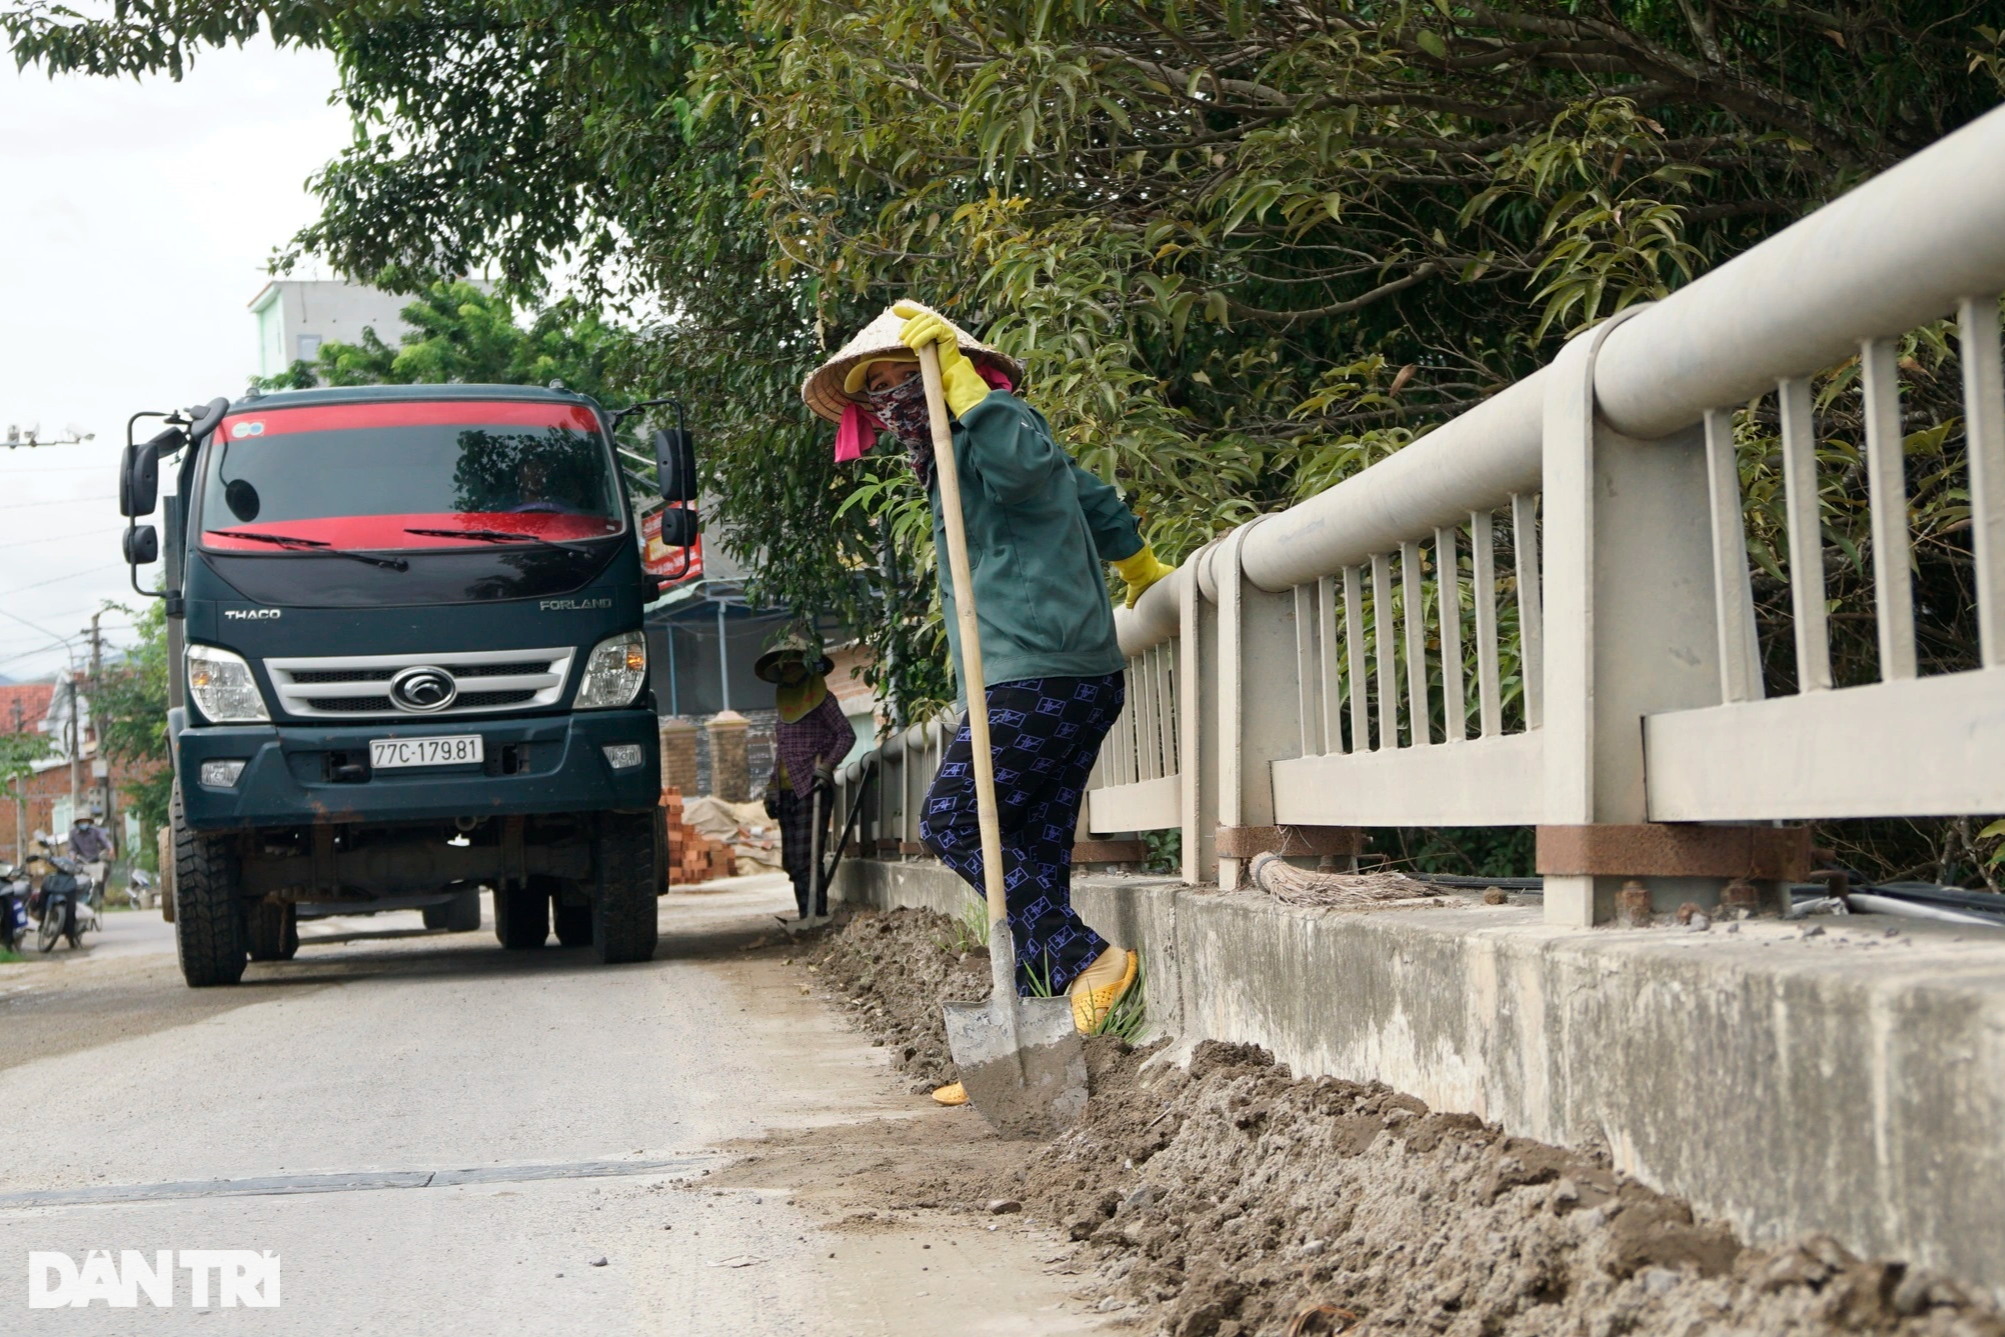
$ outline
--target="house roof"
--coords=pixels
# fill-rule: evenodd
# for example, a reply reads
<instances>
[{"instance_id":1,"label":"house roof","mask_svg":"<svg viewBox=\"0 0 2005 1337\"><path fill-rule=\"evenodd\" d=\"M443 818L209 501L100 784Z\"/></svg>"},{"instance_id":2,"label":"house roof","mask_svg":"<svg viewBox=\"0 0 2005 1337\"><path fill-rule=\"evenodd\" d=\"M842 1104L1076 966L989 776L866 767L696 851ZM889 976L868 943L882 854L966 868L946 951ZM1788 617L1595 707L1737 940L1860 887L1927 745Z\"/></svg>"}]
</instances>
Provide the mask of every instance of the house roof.
<instances>
[{"instance_id":1,"label":"house roof","mask_svg":"<svg viewBox=\"0 0 2005 1337\"><path fill-rule=\"evenodd\" d=\"M16 709L18 705L19 731L34 732L48 714L55 688L53 683L0 684L0 732L16 732Z\"/></svg>"}]
</instances>

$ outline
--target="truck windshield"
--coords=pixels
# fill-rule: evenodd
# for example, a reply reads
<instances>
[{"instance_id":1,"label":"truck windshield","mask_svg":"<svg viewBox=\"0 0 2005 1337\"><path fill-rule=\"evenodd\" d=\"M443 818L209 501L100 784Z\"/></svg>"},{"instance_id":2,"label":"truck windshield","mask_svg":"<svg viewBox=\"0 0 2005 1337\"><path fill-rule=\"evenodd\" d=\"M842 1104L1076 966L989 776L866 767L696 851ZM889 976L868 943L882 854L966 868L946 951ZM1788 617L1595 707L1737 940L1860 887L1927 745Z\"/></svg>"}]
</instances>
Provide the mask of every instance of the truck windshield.
<instances>
[{"instance_id":1,"label":"truck windshield","mask_svg":"<svg viewBox=\"0 0 2005 1337\"><path fill-rule=\"evenodd\" d=\"M412 401L285 408L237 413L221 422L207 456L200 491L202 545L214 553L320 552L493 548L509 541L575 543L621 534L627 527L610 453L592 410L582 405L523 401Z\"/></svg>"}]
</instances>

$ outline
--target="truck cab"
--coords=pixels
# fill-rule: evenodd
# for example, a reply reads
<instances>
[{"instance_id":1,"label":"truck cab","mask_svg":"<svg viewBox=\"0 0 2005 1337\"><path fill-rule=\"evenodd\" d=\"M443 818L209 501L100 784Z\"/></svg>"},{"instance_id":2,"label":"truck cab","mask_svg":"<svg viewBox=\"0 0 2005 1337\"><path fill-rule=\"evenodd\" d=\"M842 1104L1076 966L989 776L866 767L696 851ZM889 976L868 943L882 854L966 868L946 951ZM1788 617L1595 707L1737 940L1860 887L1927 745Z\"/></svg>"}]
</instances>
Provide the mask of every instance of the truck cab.
<instances>
[{"instance_id":1,"label":"truck cab","mask_svg":"<svg viewBox=\"0 0 2005 1337\"><path fill-rule=\"evenodd\" d=\"M647 960L656 946L655 897L665 889L658 734L641 615L656 586L641 568L628 478L606 409L562 389L445 385L314 389L261 395L192 410L151 442L128 447L120 497L128 515L152 514L161 460L175 459L179 486L165 501L165 584L174 667L168 728L173 768L174 909L181 968L191 987L236 983L249 960L292 956L299 912L427 908L429 923L478 928L480 888L492 889L497 937L506 948L590 944L605 963ZM686 432L656 434L661 475L694 494ZM149 562L163 547L150 524L127 530L127 559ZM678 538L693 539L694 512L682 512Z\"/></svg>"}]
</instances>

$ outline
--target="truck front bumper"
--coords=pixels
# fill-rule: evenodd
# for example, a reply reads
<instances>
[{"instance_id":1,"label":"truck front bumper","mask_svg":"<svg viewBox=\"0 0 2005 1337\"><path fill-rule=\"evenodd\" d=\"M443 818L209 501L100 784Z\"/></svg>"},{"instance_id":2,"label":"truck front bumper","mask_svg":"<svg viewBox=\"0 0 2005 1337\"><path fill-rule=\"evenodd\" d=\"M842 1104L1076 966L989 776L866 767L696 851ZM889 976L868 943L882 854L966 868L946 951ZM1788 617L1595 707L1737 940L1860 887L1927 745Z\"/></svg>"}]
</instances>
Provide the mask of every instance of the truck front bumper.
<instances>
[{"instance_id":1,"label":"truck front bumper","mask_svg":"<svg viewBox=\"0 0 2005 1337\"><path fill-rule=\"evenodd\" d=\"M190 726L184 709L169 712L173 759L188 825L205 830L651 809L659 801L660 773L657 718L648 710L597 711L549 717L390 721L334 727L308 725ZM486 758L482 764L373 771L369 765L371 739L480 734ZM202 783L202 763L209 761L243 761L243 769L231 786ZM641 764L615 770L605 749L616 744L639 744Z\"/></svg>"}]
</instances>

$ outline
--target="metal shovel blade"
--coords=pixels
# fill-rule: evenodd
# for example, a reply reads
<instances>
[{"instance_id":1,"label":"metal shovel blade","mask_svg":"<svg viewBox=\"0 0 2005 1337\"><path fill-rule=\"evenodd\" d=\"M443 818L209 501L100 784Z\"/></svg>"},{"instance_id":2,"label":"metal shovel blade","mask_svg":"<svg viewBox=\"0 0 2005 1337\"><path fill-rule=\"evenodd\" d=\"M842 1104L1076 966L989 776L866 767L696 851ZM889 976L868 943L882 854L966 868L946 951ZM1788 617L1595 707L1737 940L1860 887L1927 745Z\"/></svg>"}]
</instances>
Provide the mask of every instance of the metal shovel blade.
<instances>
[{"instance_id":1,"label":"metal shovel blade","mask_svg":"<svg viewBox=\"0 0 2005 1337\"><path fill-rule=\"evenodd\" d=\"M945 1003L943 1013L951 1054L971 1104L998 1133L1007 1138L1049 1139L1071 1127L1085 1110L1088 1096L1086 1067L1082 1042L1074 1022L1070 1003L1066 998L1014 998L1007 994L994 994L984 1003ZM1013 1003L1017 1010L1014 1027L1008 1012Z\"/></svg>"}]
</instances>

